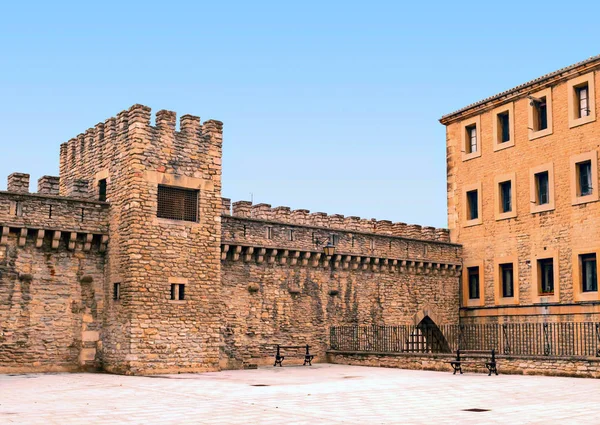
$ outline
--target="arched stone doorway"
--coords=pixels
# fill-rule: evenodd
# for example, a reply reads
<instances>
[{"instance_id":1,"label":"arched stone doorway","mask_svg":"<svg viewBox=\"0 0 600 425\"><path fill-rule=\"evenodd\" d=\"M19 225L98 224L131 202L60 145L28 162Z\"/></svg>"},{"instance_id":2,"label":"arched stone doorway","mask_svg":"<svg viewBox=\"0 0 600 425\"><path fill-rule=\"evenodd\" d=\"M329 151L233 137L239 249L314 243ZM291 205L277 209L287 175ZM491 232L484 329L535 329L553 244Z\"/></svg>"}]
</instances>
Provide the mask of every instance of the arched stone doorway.
<instances>
[{"instance_id":1,"label":"arched stone doorway","mask_svg":"<svg viewBox=\"0 0 600 425\"><path fill-rule=\"evenodd\" d=\"M450 353L451 350L447 341L441 330L430 316L423 311L416 315L415 319L415 327L413 331L409 336L407 343L406 351L413 352L446 353Z\"/></svg>"}]
</instances>

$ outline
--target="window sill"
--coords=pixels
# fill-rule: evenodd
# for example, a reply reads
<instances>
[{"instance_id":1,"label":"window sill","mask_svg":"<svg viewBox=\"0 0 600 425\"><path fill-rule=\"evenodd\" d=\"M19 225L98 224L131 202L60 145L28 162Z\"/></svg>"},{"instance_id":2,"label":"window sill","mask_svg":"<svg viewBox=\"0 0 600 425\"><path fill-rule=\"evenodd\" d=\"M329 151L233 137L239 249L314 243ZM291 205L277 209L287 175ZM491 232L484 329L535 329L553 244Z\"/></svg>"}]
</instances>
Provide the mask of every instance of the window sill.
<instances>
[{"instance_id":1,"label":"window sill","mask_svg":"<svg viewBox=\"0 0 600 425\"><path fill-rule=\"evenodd\" d=\"M553 211L555 208L554 202L550 204L538 205L532 205L531 208L531 212L532 214L550 211Z\"/></svg>"},{"instance_id":2,"label":"window sill","mask_svg":"<svg viewBox=\"0 0 600 425\"><path fill-rule=\"evenodd\" d=\"M573 206L589 203L598 201L598 195L596 192L595 194L584 196L578 196L571 200L573 201L571 202Z\"/></svg>"},{"instance_id":3,"label":"window sill","mask_svg":"<svg viewBox=\"0 0 600 425\"><path fill-rule=\"evenodd\" d=\"M480 218L476 219L470 220L465 223L463 227L470 227L480 225L482 224L482 220L483 219Z\"/></svg>"},{"instance_id":4,"label":"window sill","mask_svg":"<svg viewBox=\"0 0 600 425\"><path fill-rule=\"evenodd\" d=\"M553 134L552 129L548 128L548 129L537 131L531 131L530 129L529 136L529 141L541 138Z\"/></svg>"},{"instance_id":5,"label":"window sill","mask_svg":"<svg viewBox=\"0 0 600 425\"><path fill-rule=\"evenodd\" d=\"M507 219L516 218L517 216L517 215L516 211L509 211L511 212L501 213L497 213L496 217L496 221L506 220Z\"/></svg>"},{"instance_id":6,"label":"window sill","mask_svg":"<svg viewBox=\"0 0 600 425\"><path fill-rule=\"evenodd\" d=\"M508 141L506 142L498 143L494 144L493 151L495 152L503 150L515 146L515 142L513 141Z\"/></svg>"},{"instance_id":7,"label":"window sill","mask_svg":"<svg viewBox=\"0 0 600 425\"><path fill-rule=\"evenodd\" d=\"M469 154L463 152L462 156L462 160L463 162L466 161L476 158L481 157L481 152L480 150L478 151L473 153L469 153Z\"/></svg>"},{"instance_id":8,"label":"window sill","mask_svg":"<svg viewBox=\"0 0 600 425\"><path fill-rule=\"evenodd\" d=\"M186 304L187 302L187 300L169 300L167 301L171 304Z\"/></svg>"},{"instance_id":9,"label":"window sill","mask_svg":"<svg viewBox=\"0 0 600 425\"><path fill-rule=\"evenodd\" d=\"M532 304L541 304L558 303L559 299L558 294L541 294L539 295L535 296L534 295Z\"/></svg>"},{"instance_id":10,"label":"window sill","mask_svg":"<svg viewBox=\"0 0 600 425\"><path fill-rule=\"evenodd\" d=\"M600 293L597 291L591 291L587 292L575 292L574 295L574 301L577 302L583 302L596 301L600 300Z\"/></svg>"},{"instance_id":11,"label":"window sill","mask_svg":"<svg viewBox=\"0 0 600 425\"><path fill-rule=\"evenodd\" d=\"M192 227L200 225L201 224L197 221L195 222L191 221L177 220L158 217L154 217L153 224L158 225L180 226L183 227L187 226L188 227Z\"/></svg>"},{"instance_id":12,"label":"window sill","mask_svg":"<svg viewBox=\"0 0 600 425\"><path fill-rule=\"evenodd\" d=\"M485 300L482 298L478 298L480 299L468 299L466 302L466 307L475 307L484 306L485 304Z\"/></svg>"},{"instance_id":13,"label":"window sill","mask_svg":"<svg viewBox=\"0 0 600 425\"><path fill-rule=\"evenodd\" d=\"M569 128L572 128L587 124L595 121L596 119L594 115L591 115L583 118L573 119L569 118Z\"/></svg>"},{"instance_id":14,"label":"window sill","mask_svg":"<svg viewBox=\"0 0 600 425\"><path fill-rule=\"evenodd\" d=\"M496 305L502 306L519 305L519 302L518 298L514 297L501 297L497 300Z\"/></svg>"}]
</instances>

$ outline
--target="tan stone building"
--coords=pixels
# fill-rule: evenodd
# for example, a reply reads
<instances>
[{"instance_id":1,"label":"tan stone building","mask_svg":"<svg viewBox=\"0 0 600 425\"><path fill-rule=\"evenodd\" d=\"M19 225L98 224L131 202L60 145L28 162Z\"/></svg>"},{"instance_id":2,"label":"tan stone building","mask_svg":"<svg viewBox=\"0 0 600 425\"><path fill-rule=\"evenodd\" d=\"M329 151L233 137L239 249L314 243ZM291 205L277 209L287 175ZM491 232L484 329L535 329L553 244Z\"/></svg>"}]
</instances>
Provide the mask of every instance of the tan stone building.
<instances>
[{"instance_id":1,"label":"tan stone building","mask_svg":"<svg viewBox=\"0 0 600 425\"><path fill-rule=\"evenodd\" d=\"M463 245L463 268L461 288L461 319L462 323L498 321L576 321L597 320L600 309L597 275L597 261L600 254L600 213L598 167L598 151L600 147L600 122L596 118L597 86L600 82L600 56L587 60L538 78L444 116L440 120L447 130L448 221L452 241Z\"/></svg>"}]
</instances>

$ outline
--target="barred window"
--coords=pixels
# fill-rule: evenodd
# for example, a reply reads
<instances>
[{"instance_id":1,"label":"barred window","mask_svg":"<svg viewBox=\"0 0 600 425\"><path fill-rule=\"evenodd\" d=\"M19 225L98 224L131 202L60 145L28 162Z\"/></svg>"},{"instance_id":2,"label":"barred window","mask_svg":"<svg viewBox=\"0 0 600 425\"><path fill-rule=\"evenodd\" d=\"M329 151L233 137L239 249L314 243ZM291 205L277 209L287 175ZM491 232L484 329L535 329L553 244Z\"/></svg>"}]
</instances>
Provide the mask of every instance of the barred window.
<instances>
[{"instance_id":1,"label":"barred window","mask_svg":"<svg viewBox=\"0 0 600 425\"><path fill-rule=\"evenodd\" d=\"M158 188L158 203L157 216L160 218L196 222L198 218L198 190L185 189L159 185Z\"/></svg>"}]
</instances>

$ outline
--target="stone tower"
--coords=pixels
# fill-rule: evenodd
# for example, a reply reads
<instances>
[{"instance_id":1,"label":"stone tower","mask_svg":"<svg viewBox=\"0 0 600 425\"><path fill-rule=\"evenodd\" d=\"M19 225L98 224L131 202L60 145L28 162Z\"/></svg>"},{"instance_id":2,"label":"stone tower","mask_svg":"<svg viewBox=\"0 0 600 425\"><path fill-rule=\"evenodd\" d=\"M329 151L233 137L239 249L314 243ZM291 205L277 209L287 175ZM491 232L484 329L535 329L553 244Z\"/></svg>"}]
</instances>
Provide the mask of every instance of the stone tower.
<instances>
[{"instance_id":1,"label":"stone tower","mask_svg":"<svg viewBox=\"0 0 600 425\"><path fill-rule=\"evenodd\" d=\"M150 107L135 105L60 146L60 195L105 200L110 203L109 224L109 247L107 255L104 286L105 308L102 336L103 368L109 372L142 374L151 373L206 371L217 369L219 361L221 301L220 284L222 122L210 120L201 125L199 116L183 115L180 120L180 131L176 131L176 113L162 110L157 113L155 126L150 125Z\"/></svg>"}]
</instances>

